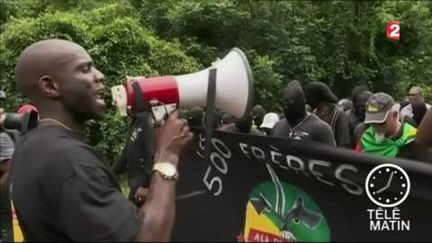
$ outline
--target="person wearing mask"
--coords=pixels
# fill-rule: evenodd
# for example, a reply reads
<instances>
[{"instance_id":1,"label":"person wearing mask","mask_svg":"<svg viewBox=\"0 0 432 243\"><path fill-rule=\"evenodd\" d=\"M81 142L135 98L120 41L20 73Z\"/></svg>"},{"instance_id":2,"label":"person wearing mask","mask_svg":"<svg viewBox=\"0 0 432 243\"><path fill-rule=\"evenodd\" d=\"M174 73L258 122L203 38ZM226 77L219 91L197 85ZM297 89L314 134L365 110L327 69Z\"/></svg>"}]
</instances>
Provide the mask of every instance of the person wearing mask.
<instances>
[{"instance_id":1,"label":"person wearing mask","mask_svg":"<svg viewBox=\"0 0 432 243\"><path fill-rule=\"evenodd\" d=\"M358 85L353 88L353 89L351 93L351 99L353 106L352 110L346 113L349 121L350 123L350 130L354 129L358 124L364 121L364 107L366 100L368 99L364 100L365 99L359 100L361 94L366 92L371 95L373 94L371 93L366 85Z\"/></svg>"},{"instance_id":2,"label":"person wearing mask","mask_svg":"<svg viewBox=\"0 0 432 243\"><path fill-rule=\"evenodd\" d=\"M353 111L348 114L349 124L350 133L352 145L354 147L358 142L362 134L368 126L364 124L365 115L365 111L366 103L368 100L373 94L372 92L368 91L364 91L357 95L357 96L355 100L354 109Z\"/></svg>"},{"instance_id":3,"label":"person wearing mask","mask_svg":"<svg viewBox=\"0 0 432 243\"><path fill-rule=\"evenodd\" d=\"M358 97L362 92L366 91L370 91L367 85L359 85L355 86L352 90L351 95L351 99L354 105L355 102L356 103Z\"/></svg>"},{"instance_id":4,"label":"person wearing mask","mask_svg":"<svg viewBox=\"0 0 432 243\"><path fill-rule=\"evenodd\" d=\"M349 127L348 120L344 112L336 106L337 98L326 84L321 82L313 82L308 84L305 90L308 103L309 103L317 116L328 124L329 124L333 132L337 146L347 148L351 147L351 140L349 132Z\"/></svg>"},{"instance_id":5,"label":"person wearing mask","mask_svg":"<svg viewBox=\"0 0 432 243\"><path fill-rule=\"evenodd\" d=\"M305 94L299 82L294 80L294 81L289 82L283 93L281 104L285 117L277 122L274 126L271 132L271 136L277 137L288 138L297 140L314 141L333 146L336 146L334 136L329 125L322 121L315 115L306 111L306 101Z\"/></svg>"},{"instance_id":6,"label":"person wearing mask","mask_svg":"<svg viewBox=\"0 0 432 243\"><path fill-rule=\"evenodd\" d=\"M347 114L347 115L349 119L350 126L350 130L353 130L356 126L364 121L365 115L365 105L367 101L373 94L372 92L368 91L364 91L360 93L354 98L353 99L353 110Z\"/></svg>"},{"instance_id":7,"label":"person wearing mask","mask_svg":"<svg viewBox=\"0 0 432 243\"><path fill-rule=\"evenodd\" d=\"M104 115L105 106L104 97L104 75L95 67L92 59L84 48L73 42L55 39L37 41L26 48L18 58L16 68L16 80L18 89L38 107L40 119L38 127L27 133L16 147L11 163L10 176L10 194L26 241L169 241L174 221L176 181L178 174L179 157L190 144L193 138L186 121L178 118L178 111L173 112L165 121L163 125L155 129L155 137L147 137L155 141L154 164L146 201L141 207L137 207L123 196L113 174L101 157L85 140L83 133L85 122L91 119L101 119Z\"/></svg>"},{"instance_id":8,"label":"person wearing mask","mask_svg":"<svg viewBox=\"0 0 432 243\"><path fill-rule=\"evenodd\" d=\"M411 88L410 89L408 94L409 104L402 108L400 112L402 119L403 120L405 116L411 118L413 118L414 115L413 110L413 105L419 103L425 103L425 104L426 108L426 109L430 109L431 106L425 102L423 97L422 94L422 90L420 87L416 86L415 86Z\"/></svg>"}]
</instances>

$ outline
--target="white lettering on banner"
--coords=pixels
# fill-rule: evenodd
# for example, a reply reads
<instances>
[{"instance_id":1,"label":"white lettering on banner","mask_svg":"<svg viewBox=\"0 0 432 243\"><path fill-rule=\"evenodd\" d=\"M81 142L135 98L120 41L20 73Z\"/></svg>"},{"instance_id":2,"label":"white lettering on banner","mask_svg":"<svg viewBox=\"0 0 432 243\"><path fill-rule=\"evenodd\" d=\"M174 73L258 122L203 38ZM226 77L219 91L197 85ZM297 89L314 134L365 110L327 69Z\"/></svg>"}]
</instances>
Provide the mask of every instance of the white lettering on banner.
<instances>
[{"instance_id":1,"label":"white lettering on banner","mask_svg":"<svg viewBox=\"0 0 432 243\"><path fill-rule=\"evenodd\" d=\"M295 172L309 178L313 178L322 183L331 186L339 186L350 194L359 195L363 194L363 188L354 182L349 176L358 172L358 170L355 166L347 164L336 165L332 162L312 159L303 159L293 155L281 153L276 147L270 146L271 149L265 149L245 143L238 143L240 150L247 159L255 158L262 163L269 162L282 169ZM232 157L232 153L229 147L222 141L216 138L212 138L211 144L212 148L210 156L210 163L207 168L203 178L203 182L208 191L215 196L219 196L223 191L223 176L227 175L229 170L227 160ZM206 138L201 134L199 134L198 148L197 153L202 157L205 147Z\"/></svg>"},{"instance_id":2,"label":"white lettering on banner","mask_svg":"<svg viewBox=\"0 0 432 243\"><path fill-rule=\"evenodd\" d=\"M201 134L199 134L199 140L198 145L200 150L203 151L205 150L205 140L206 140L204 136Z\"/></svg>"},{"instance_id":3,"label":"white lettering on banner","mask_svg":"<svg viewBox=\"0 0 432 243\"><path fill-rule=\"evenodd\" d=\"M215 187L216 189L215 193L214 191L212 195L217 196L221 194L222 192L222 180L220 177L216 176L210 177L210 173L212 169L212 168L210 165L207 169L203 179L203 182L208 190L211 192Z\"/></svg>"},{"instance_id":4,"label":"white lettering on banner","mask_svg":"<svg viewBox=\"0 0 432 243\"><path fill-rule=\"evenodd\" d=\"M309 169L316 179L321 182L327 184L331 186L335 186L335 184L331 182L324 179L323 180L323 175L321 172L314 170L314 167L315 165L320 166L327 167L327 168L331 166L331 163L326 161L319 160L315 160L311 159L310 161L309 159Z\"/></svg>"},{"instance_id":5,"label":"white lettering on banner","mask_svg":"<svg viewBox=\"0 0 432 243\"><path fill-rule=\"evenodd\" d=\"M225 160L220 154L212 152L210 156L210 160L214 167L220 172L225 175L228 171L228 169L227 164ZM219 163L216 163L216 161L219 161Z\"/></svg>"},{"instance_id":6,"label":"white lettering on banner","mask_svg":"<svg viewBox=\"0 0 432 243\"><path fill-rule=\"evenodd\" d=\"M196 153L199 157L204 158L205 144L204 146L205 138L202 134L199 134L198 147L199 149L196 150Z\"/></svg>"},{"instance_id":7,"label":"white lettering on banner","mask_svg":"<svg viewBox=\"0 0 432 243\"><path fill-rule=\"evenodd\" d=\"M323 173L323 169L331 170L331 173L337 181L339 181L342 188L348 192L355 195L361 195L363 191L362 187L346 177L345 171L349 171L357 173L357 169L355 166L346 164L339 165L334 169L333 169L336 165L328 161L316 160L311 159L309 160L303 160L296 156L283 154L273 150L268 151L269 155L267 157L263 149L243 143L239 143L240 149L246 158L251 158L253 155L259 162L268 161L276 165L280 168L287 170L292 170L298 174L302 174L307 177L310 177L309 172L317 181L330 186L336 186L336 184L324 178L324 174L331 174L329 173ZM307 162L309 166L305 166Z\"/></svg>"},{"instance_id":8,"label":"white lettering on banner","mask_svg":"<svg viewBox=\"0 0 432 243\"><path fill-rule=\"evenodd\" d=\"M278 152L271 150L270 152L271 158L271 162L272 162L282 167L281 162L280 162L276 160L276 156L278 156L282 158L282 154ZM286 169L288 169L287 167Z\"/></svg>"},{"instance_id":9,"label":"white lettering on banner","mask_svg":"<svg viewBox=\"0 0 432 243\"><path fill-rule=\"evenodd\" d=\"M263 150L255 146L251 146L252 154L255 155L253 156L259 160L257 161L261 161L265 160L265 154Z\"/></svg>"},{"instance_id":10,"label":"white lettering on banner","mask_svg":"<svg viewBox=\"0 0 432 243\"><path fill-rule=\"evenodd\" d=\"M212 139L212 143L214 148L224 157L228 159L232 157L231 152L229 149L221 140L217 139ZM224 149L221 149L222 148Z\"/></svg>"},{"instance_id":11,"label":"white lettering on banner","mask_svg":"<svg viewBox=\"0 0 432 243\"><path fill-rule=\"evenodd\" d=\"M246 150L248 147L248 145L243 143L239 143L240 148L244 155L249 159L251 159L251 158L250 154L248 150Z\"/></svg>"},{"instance_id":12,"label":"white lettering on banner","mask_svg":"<svg viewBox=\"0 0 432 243\"><path fill-rule=\"evenodd\" d=\"M296 174L300 174L298 173L301 172L306 176L309 177L309 176L305 171L304 162L299 158L295 156L289 155L286 156L288 166L296 172ZM300 165L298 167L294 166L294 164ZM295 160L295 164L294 162Z\"/></svg>"},{"instance_id":13,"label":"white lettering on banner","mask_svg":"<svg viewBox=\"0 0 432 243\"><path fill-rule=\"evenodd\" d=\"M221 140L214 138L211 139L211 144L213 148L210 157L210 163L203 178L203 182L206 187L208 191L212 192L214 196L219 196L223 191L223 182L220 174L225 175L228 173L228 165L226 160L232 157L231 151ZM205 137L202 137L200 133L200 142L205 142ZM205 146L198 145L203 151Z\"/></svg>"},{"instance_id":14,"label":"white lettering on banner","mask_svg":"<svg viewBox=\"0 0 432 243\"><path fill-rule=\"evenodd\" d=\"M342 187L346 190L352 194L358 195L362 195L363 193L363 187L362 187L346 178L342 177L342 172L347 171L349 170L354 172L355 173L358 171L357 168L352 165L344 164L343 164L336 168L335 175L336 178L345 183L342 183ZM354 189L350 188L350 186L356 188Z\"/></svg>"}]
</instances>

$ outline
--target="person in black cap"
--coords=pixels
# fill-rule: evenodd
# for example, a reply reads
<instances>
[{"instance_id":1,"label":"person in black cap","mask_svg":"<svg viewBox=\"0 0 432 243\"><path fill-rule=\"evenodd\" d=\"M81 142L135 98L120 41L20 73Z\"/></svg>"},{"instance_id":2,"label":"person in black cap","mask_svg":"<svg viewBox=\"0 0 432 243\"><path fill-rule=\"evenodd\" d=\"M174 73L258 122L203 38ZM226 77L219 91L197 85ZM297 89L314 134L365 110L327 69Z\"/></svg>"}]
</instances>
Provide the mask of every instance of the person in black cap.
<instances>
[{"instance_id":1,"label":"person in black cap","mask_svg":"<svg viewBox=\"0 0 432 243\"><path fill-rule=\"evenodd\" d=\"M306 86L305 90L308 103L309 103L317 116L328 124L329 124L333 132L336 142L337 146L344 147L350 147L351 142L350 137L348 120L346 116L342 110L334 104L339 100L337 98L326 84L321 82L313 82Z\"/></svg>"},{"instance_id":2,"label":"person in black cap","mask_svg":"<svg viewBox=\"0 0 432 243\"><path fill-rule=\"evenodd\" d=\"M299 140L304 140L320 142L330 145L335 146L335 141L330 126L321 120L315 115L306 111L306 100L304 92L299 82L297 81L291 81L283 92L281 104L285 117L276 123L273 128L270 135L276 137L281 137Z\"/></svg>"}]
</instances>

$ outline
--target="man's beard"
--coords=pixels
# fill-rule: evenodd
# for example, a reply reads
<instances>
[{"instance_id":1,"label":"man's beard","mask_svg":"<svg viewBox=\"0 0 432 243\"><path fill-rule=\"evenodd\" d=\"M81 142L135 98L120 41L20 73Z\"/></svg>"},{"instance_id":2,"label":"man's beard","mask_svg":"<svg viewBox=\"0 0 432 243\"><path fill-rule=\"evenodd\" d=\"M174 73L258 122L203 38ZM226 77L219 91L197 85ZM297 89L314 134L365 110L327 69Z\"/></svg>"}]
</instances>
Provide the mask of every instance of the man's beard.
<instances>
[{"instance_id":1,"label":"man's beard","mask_svg":"<svg viewBox=\"0 0 432 243\"><path fill-rule=\"evenodd\" d=\"M380 133L376 132L375 135L375 141L378 143L382 143L383 141L386 137L385 133Z\"/></svg>"}]
</instances>

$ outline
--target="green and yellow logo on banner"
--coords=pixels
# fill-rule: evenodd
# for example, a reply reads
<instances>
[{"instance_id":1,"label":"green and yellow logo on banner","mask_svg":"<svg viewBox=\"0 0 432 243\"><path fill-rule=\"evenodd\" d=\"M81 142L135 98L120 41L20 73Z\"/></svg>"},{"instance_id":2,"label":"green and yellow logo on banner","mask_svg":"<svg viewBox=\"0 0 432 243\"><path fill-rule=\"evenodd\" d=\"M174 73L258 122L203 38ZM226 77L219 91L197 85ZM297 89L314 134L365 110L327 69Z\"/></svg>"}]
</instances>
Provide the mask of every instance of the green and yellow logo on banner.
<instances>
[{"instance_id":1,"label":"green and yellow logo on banner","mask_svg":"<svg viewBox=\"0 0 432 243\"><path fill-rule=\"evenodd\" d=\"M248 242L290 242L294 241L321 242L325 242L330 241L330 230L326 220L316 202L308 194L296 187L287 183L278 181L275 183L271 181L267 181L258 185L251 193L246 208L245 228L240 240Z\"/></svg>"}]
</instances>

